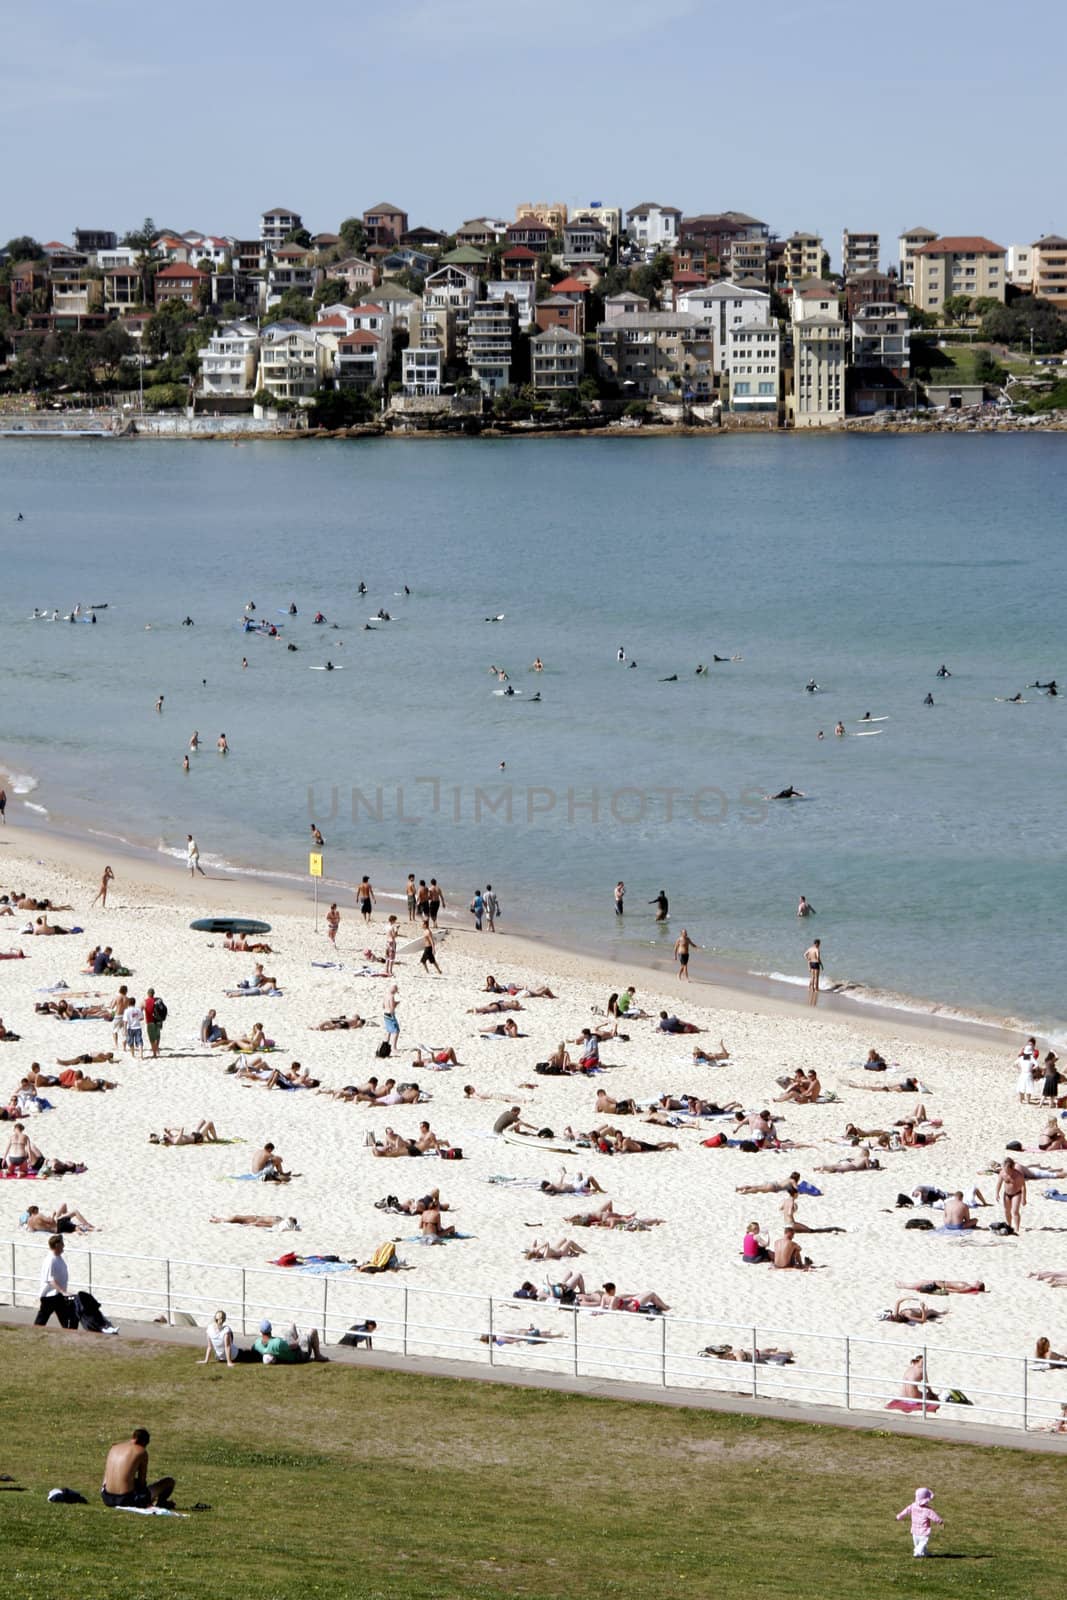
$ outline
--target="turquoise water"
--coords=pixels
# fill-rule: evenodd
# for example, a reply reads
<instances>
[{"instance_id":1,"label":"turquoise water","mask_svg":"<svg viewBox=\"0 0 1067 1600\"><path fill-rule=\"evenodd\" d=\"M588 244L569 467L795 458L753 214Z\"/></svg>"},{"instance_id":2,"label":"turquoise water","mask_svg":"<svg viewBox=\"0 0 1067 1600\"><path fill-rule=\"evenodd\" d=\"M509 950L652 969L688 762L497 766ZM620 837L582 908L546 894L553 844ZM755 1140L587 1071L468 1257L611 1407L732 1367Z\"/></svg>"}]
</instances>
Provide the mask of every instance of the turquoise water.
<instances>
[{"instance_id":1,"label":"turquoise water","mask_svg":"<svg viewBox=\"0 0 1067 1600\"><path fill-rule=\"evenodd\" d=\"M1067 571L1063 534L1067 449L1063 435L999 437L758 438L257 444L5 443L0 448L0 768L33 778L32 803L105 833L175 849L192 830L205 856L302 873L311 816L327 835L329 876L351 880L363 870L398 888L405 871L437 876L461 905L489 877L510 921L594 944L645 945L656 937L646 902L666 887L673 919L714 955L754 970L798 975L808 933L792 915L801 890L816 905L830 978L1049 1025L1065 1019L1058 921L1064 902L1062 800L1067 703L1030 692L1023 707L995 703L1036 678L1067 680L1060 615ZM29 622L34 606L67 610L107 600L97 627ZM248 598L300 649L238 631ZM834 739L837 718L853 733L866 710L886 718L879 737ZM494 698L490 664L505 665L522 697ZM790 806L757 799L790 783L811 797ZM612 915L611 887L622 876L630 890L625 921ZM186 775L180 761L194 727L205 743ZM397 619L369 633L361 624L382 606ZM345 625L336 632L311 626L316 607ZM744 657L693 677L712 654ZM225 762L213 750L223 729L233 750ZM344 673L310 673L330 656Z\"/></svg>"}]
</instances>

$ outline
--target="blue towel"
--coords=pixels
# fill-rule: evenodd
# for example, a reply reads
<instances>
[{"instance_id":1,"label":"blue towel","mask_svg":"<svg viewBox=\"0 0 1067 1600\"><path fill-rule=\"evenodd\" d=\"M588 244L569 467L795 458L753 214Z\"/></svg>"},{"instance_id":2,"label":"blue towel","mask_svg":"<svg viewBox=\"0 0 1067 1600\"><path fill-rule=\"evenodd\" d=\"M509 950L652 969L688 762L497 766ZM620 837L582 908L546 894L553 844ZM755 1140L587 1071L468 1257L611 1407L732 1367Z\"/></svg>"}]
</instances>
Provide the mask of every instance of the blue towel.
<instances>
[{"instance_id":1,"label":"blue towel","mask_svg":"<svg viewBox=\"0 0 1067 1600\"><path fill-rule=\"evenodd\" d=\"M1042 1192L1044 1198L1056 1201L1067 1201L1067 1194L1054 1189L1047 1189Z\"/></svg>"},{"instance_id":2,"label":"blue towel","mask_svg":"<svg viewBox=\"0 0 1067 1600\"><path fill-rule=\"evenodd\" d=\"M799 1193L810 1196L819 1197L822 1195L822 1191L812 1184L803 1179L797 1186Z\"/></svg>"}]
</instances>

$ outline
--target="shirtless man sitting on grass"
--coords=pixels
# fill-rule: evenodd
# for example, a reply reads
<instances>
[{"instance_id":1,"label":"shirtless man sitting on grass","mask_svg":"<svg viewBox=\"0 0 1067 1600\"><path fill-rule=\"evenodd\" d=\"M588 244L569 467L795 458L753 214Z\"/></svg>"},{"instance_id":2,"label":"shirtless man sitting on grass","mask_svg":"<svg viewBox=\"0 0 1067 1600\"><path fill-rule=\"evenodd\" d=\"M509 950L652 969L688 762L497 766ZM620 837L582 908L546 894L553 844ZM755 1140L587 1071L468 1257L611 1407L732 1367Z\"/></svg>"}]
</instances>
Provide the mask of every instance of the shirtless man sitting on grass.
<instances>
[{"instance_id":1,"label":"shirtless man sitting on grass","mask_svg":"<svg viewBox=\"0 0 1067 1600\"><path fill-rule=\"evenodd\" d=\"M101 1497L107 1507L131 1507L142 1509L152 1506L169 1507L175 1488L175 1480L171 1477L164 1477L151 1483L147 1481L149 1430L137 1427L130 1438L110 1447L105 1463Z\"/></svg>"}]
</instances>

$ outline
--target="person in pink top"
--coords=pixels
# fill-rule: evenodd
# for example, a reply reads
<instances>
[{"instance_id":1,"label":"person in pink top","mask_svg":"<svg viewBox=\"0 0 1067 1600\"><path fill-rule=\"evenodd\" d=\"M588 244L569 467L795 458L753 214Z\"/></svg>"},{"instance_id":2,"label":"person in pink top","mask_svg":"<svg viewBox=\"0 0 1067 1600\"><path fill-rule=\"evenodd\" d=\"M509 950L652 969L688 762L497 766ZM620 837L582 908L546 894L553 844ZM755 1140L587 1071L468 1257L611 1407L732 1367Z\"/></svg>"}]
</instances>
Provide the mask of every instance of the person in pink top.
<instances>
[{"instance_id":1,"label":"person in pink top","mask_svg":"<svg viewBox=\"0 0 1067 1600\"><path fill-rule=\"evenodd\" d=\"M927 1546L932 1529L936 1525L944 1525L943 1520L932 1507L933 1492L929 1488L921 1487L916 1490L914 1501L897 1514L896 1520L902 1521L910 1517L913 1542L913 1554L915 1558L927 1556Z\"/></svg>"}]
</instances>

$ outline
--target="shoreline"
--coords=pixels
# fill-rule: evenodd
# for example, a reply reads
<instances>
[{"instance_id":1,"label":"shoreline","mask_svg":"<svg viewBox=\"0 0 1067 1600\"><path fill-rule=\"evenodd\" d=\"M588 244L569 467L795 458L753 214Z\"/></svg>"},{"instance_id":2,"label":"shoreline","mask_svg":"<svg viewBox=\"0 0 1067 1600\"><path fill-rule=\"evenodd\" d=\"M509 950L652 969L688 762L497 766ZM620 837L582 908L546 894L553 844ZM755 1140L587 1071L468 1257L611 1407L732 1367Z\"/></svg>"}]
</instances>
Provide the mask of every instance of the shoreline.
<instances>
[{"instance_id":1,"label":"shoreline","mask_svg":"<svg viewBox=\"0 0 1067 1600\"><path fill-rule=\"evenodd\" d=\"M683 989L668 950L615 953L605 942L579 947L547 931L521 923L487 938L500 964L513 960L525 967L545 966L545 976L578 971L596 976L609 990L645 972L650 982L722 1009L766 1017L827 1017L866 1035L874 1027L891 1028L917 1038L968 1047L1011 1048L1019 1031L1031 1031L1029 1023L991 1016L987 1019L956 1011L948 1002L924 1001L912 996L866 998L859 986L823 989L817 1007L808 1006L805 980L774 977L720 961L702 961ZM252 916L308 914L314 902L312 880L261 865L211 864L210 854L201 857L208 870L204 882L189 880L182 857L116 836L105 841L69 820L55 822L47 812L45 820L11 823L0 833L0 862L19 860L95 880L108 862L122 861L137 870L121 877L120 895L134 890L202 909L205 887L212 884L218 911ZM319 916L322 921L333 889L351 898L354 885L327 876L320 880ZM441 926L464 934L471 931L464 913L443 912ZM379 891L379 899L406 915L401 876L399 889ZM10 790L15 775L4 774Z\"/></svg>"}]
</instances>

